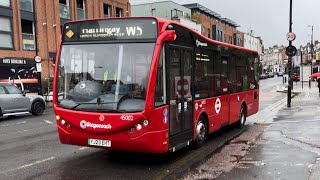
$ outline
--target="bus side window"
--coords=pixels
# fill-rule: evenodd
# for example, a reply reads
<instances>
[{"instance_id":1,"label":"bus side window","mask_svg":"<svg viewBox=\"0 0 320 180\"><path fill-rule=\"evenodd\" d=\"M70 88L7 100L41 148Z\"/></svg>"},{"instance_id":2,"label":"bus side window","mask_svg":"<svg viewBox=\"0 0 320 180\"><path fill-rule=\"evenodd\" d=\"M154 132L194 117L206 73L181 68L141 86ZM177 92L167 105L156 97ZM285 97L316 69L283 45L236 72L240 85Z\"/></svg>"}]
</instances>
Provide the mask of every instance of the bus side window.
<instances>
[{"instance_id":1,"label":"bus side window","mask_svg":"<svg viewBox=\"0 0 320 180\"><path fill-rule=\"evenodd\" d=\"M163 60L164 62L164 49L163 47L159 58L159 62L157 70L156 88L155 91L155 107L158 107L164 105L166 102L164 95L164 91L165 89L164 85L165 70Z\"/></svg>"}]
</instances>

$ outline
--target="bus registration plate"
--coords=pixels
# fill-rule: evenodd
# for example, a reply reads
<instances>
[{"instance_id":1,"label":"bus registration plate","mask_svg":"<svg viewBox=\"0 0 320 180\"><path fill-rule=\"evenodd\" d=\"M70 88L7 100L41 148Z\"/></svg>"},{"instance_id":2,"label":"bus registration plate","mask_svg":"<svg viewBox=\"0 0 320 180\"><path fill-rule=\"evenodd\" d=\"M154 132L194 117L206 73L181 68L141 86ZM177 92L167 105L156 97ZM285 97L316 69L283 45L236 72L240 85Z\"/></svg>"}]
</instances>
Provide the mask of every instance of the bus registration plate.
<instances>
[{"instance_id":1,"label":"bus registration plate","mask_svg":"<svg viewBox=\"0 0 320 180\"><path fill-rule=\"evenodd\" d=\"M91 145L96 146L111 147L111 142L110 140L106 140L92 139L88 139L88 144Z\"/></svg>"}]
</instances>

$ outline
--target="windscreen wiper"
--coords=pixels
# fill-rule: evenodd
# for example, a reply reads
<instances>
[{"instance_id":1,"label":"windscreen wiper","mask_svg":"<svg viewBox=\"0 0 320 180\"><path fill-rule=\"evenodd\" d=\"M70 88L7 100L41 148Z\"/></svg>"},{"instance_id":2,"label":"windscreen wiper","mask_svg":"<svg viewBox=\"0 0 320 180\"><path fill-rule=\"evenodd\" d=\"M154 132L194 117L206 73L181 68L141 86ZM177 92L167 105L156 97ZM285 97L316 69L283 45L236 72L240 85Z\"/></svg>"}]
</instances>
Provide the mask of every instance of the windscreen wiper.
<instances>
[{"instance_id":1,"label":"windscreen wiper","mask_svg":"<svg viewBox=\"0 0 320 180\"><path fill-rule=\"evenodd\" d=\"M76 103L78 104L73 107L69 109L73 110L77 108L77 107L81 105L94 104L98 105L105 104L110 104L119 103L117 102L98 102L100 103L96 102L86 102L82 103Z\"/></svg>"}]
</instances>

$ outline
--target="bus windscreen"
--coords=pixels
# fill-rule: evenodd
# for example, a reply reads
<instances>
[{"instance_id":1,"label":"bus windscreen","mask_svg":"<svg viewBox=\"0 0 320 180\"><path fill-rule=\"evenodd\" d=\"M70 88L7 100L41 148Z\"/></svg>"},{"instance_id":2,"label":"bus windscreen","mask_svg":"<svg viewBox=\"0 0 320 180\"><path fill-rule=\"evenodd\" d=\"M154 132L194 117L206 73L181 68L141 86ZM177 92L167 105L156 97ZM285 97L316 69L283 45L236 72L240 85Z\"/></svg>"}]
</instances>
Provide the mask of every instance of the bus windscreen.
<instances>
[{"instance_id":1,"label":"bus windscreen","mask_svg":"<svg viewBox=\"0 0 320 180\"><path fill-rule=\"evenodd\" d=\"M129 19L111 19L88 21L83 21L68 23L64 25L63 38L63 42L72 42L95 41L121 40L155 40L158 34L157 29L157 23L156 19L150 18L145 18L139 19L131 18Z\"/></svg>"}]
</instances>

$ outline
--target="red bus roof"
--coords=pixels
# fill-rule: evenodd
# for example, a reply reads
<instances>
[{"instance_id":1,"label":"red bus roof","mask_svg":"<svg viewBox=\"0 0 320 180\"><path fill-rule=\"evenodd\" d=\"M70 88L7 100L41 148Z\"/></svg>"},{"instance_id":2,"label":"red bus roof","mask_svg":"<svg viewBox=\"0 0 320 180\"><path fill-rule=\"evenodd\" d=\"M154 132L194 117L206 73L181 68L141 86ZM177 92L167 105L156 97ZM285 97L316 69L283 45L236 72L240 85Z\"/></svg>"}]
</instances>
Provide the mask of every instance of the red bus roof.
<instances>
[{"instance_id":1,"label":"red bus roof","mask_svg":"<svg viewBox=\"0 0 320 180\"><path fill-rule=\"evenodd\" d=\"M171 24L175 24L181 26L186 29L196 34L210 43L224 46L237 49L244 51L252 52L254 53L258 53L257 51L249 49L239 46L211 39L197 32L189 27L185 26L185 25L180 23L176 21L170 20L165 19L151 16L132 16L128 17L116 17L104 18L86 19L83 20L69 21L65 23L75 22L92 21L98 20L115 19L125 19L144 18L152 18L157 20L159 24L159 28L160 32L158 32L159 34L166 29L167 25Z\"/></svg>"}]
</instances>

